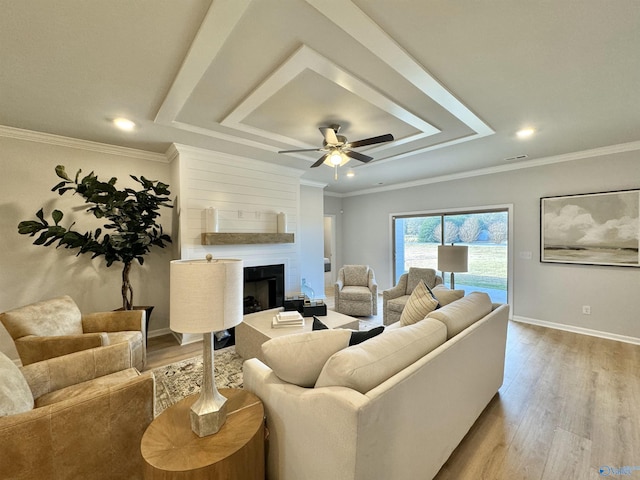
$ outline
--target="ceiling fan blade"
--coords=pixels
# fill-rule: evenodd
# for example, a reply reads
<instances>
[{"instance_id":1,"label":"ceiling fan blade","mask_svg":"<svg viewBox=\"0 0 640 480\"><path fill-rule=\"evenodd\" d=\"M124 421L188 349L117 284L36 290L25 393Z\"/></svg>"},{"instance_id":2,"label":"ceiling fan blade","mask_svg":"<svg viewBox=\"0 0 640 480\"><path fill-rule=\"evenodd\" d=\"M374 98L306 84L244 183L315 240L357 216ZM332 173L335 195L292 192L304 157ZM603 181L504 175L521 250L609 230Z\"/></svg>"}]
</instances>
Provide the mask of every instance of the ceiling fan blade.
<instances>
[{"instance_id":1,"label":"ceiling fan blade","mask_svg":"<svg viewBox=\"0 0 640 480\"><path fill-rule=\"evenodd\" d=\"M324 151L324 149L322 148L313 148L311 149L302 149L288 150L278 151L278 153L286 153L303 152L320 151Z\"/></svg>"},{"instance_id":2,"label":"ceiling fan blade","mask_svg":"<svg viewBox=\"0 0 640 480\"><path fill-rule=\"evenodd\" d=\"M347 148L355 148L363 146L381 143L392 141L394 140L393 134L386 134L379 136L373 137L349 143Z\"/></svg>"},{"instance_id":3,"label":"ceiling fan blade","mask_svg":"<svg viewBox=\"0 0 640 480\"><path fill-rule=\"evenodd\" d=\"M360 161L366 163L372 160L374 158L357 152L352 151L348 151L344 150L343 153L348 156L355 159Z\"/></svg>"},{"instance_id":4,"label":"ceiling fan blade","mask_svg":"<svg viewBox=\"0 0 640 480\"><path fill-rule=\"evenodd\" d=\"M328 157L330 153L328 153L324 155L309 168L314 168L319 166L323 164L324 162Z\"/></svg>"},{"instance_id":5,"label":"ceiling fan blade","mask_svg":"<svg viewBox=\"0 0 640 480\"><path fill-rule=\"evenodd\" d=\"M335 130L331 127L320 127L319 129L321 133L322 133L327 144L332 145L336 145L339 143Z\"/></svg>"}]
</instances>

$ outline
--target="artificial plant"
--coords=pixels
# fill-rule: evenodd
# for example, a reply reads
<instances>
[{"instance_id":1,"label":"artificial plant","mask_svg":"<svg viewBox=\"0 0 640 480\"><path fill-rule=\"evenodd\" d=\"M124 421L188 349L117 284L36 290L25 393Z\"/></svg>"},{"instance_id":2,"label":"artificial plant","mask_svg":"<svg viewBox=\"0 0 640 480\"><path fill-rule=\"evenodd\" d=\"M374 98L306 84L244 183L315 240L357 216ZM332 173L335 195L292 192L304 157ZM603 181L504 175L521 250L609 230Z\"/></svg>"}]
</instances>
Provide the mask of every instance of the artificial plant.
<instances>
[{"instance_id":1,"label":"artificial plant","mask_svg":"<svg viewBox=\"0 0 640 480\"><path fill-rule=\"evenodd\" d=\"M89 206L86 211L99 219L103 219L107 222L100 228L82 233L74 230L75 222L65 228L60 223L65 215L59 210L54 210L51 214L52 224L46 220L42 208L36 214L37 220L21 221L17 227L20 234L39 235L33 243L37 245L49 246L57 243L56 247L78 249L77 255L88 253L92 255L91 259L104 256L107 268L117 262L123 262L122 279L122 305L124 310L131 310L133 306L133 290L129 278L130 270L135 259L141 266L144 262L144 255L148 254L153 246L164 248L166 243L171 243L171 237L163 233L162 226L157 223L160 207L172 208L168 186L161 182L148 180L144 177L130 176L143 187L137 191L131 188L117 189L115 176L107 182L101 182L93 172L80 179L81 169L77 172L74 181L67 174L64 166L58 165L55 169L56 174L63 180L51 189L63 196L67 191L82 196Z\"/></svg>"}]
</instances>

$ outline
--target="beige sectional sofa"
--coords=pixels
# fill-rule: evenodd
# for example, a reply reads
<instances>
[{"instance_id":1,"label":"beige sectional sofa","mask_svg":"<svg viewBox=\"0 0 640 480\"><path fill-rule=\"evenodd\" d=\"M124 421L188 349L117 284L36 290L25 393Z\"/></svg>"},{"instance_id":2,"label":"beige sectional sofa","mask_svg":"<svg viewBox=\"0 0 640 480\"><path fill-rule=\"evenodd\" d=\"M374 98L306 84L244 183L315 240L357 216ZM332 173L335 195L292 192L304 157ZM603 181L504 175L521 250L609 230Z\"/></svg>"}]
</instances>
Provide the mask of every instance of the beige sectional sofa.
<instances>
[{"instance_id":1,"label":"beige sectional sofa","mask_svg":"<svg viewBox=\"0 0 640 480\"><path fill-rule=\"evenodd\" d=\"M488 295L476 292L428 314L425 319L404 327L398 322L386 328L382 334L357 345L346 347L347 335L328 330L284 337L265 343L263 351L270 350L266 358L271 367L254 358L244 363L244 387L262 399L265 407L269 432L268 471L270 480L372 480L426 480L434 477L502 384L509 306L490 303Z\"/></svg>"}]
</instances>

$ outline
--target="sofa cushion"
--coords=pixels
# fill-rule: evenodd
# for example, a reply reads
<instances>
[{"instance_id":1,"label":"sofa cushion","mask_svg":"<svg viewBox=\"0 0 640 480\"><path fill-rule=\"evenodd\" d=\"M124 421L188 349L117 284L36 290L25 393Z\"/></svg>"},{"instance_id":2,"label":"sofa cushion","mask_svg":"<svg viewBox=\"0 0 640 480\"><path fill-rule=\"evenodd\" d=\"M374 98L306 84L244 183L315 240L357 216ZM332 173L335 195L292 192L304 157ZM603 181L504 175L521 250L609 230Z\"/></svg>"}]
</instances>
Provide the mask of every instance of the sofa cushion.
<instances>
[{"instance_id":1,"label":"sofa cushion","mask_svg":"<svg viewBox=\"0 0 640 480\"><path fill-rule=\"evenodd\" d=\"M281 380L303 387L313 387L325 363L334 353L347 347L351 337L351 331L346 329L324 329L315 331L287 335L271 339L262 344L261 348L266 363Z\"/></svg>"},{"instance_id":2,"label":"sofa cushion","mask_svg":"<svg viewBox=\"0 0 640 480\"><path fill-rule=\"evenodd\" d=\"M411 295L404 295L387 301L387 310L396 312L401 313L406 305Z\"/></svg>"},{"instance_id":3,"label":"sofa cushion","mask_svg":"<svg viewBox=\"0 0 640 480\"><path fill-rule=\"evenodd\" d=\"M340 299L343 300L355 301L370 302L372 301L372 293L370 289L365 286L344 286L340 292Z\"/></svg>"},{"instance_id":4,"label":"sofa cushion","mask_svg":"<svg viewBox=\"0 0 640 480\"><path fill-rule=\"evenodd\" d=\"M431 294L425 283L421 280L414 289L402 312L400 319L401 325L405 326L413 324L425 318L427 314L434 310L438 307L438 302Z\"/></svg>"},{"instance_id":5,"label":"sofa cushion","mask_svg":"<svg viewBox=\"0 0 640 480\"><path fill-rule=\"evenodd\" d=\"M441 306L447 305L455 301L460 299L464 296L465 292L464 290L452 290L443 285L437 285L431 290L436 299L437 299Z\"/></svg>"},{"instance_id":6,"label":"sofa cushion","mask_svg":"<svg viewBox=\"0 0 640 480\"><path fill-rule=\"evenodd\" d=\"M0 314L0 319L13 339L17 339L27 335L50 336L83 334L81 312L73 300L68 295L42 301L8 311Z\"/></svg>"},{"instance_id":7,"label":"sofa cushion","mask_svg":"<svg viewBox=\"0 0 640 480\"><path fill-rule=\"evenodd\" d=\"M492 303L489 295L483 292L473 292L462 298L428 314L426 318L432 318L440 321L446 325L447 331L447 340L456 335L492 311Z\"/></svg>"},{"instance_id":8,"label":"sofa cushion","mask_svg":"<svg viewBox=\"0 0 640 480\"><path fill-rule=\"evenodd\" d=\"M364 394L408 366L446 341L446 326L435 319L426 319L415 324L404 327L389 330L366 342L338 351L329 358L323 368L315 384L315 388L330 386L342 386L354 389Z\"/></svg>"},{"instance_id":9,"label":"sofa cushion","mask_svg":"<svg viewBox=\"0 0 640 480\"><path fill-rule=\"evenodd\" d=\"M29 385L17 366L7 356L0 352L0 417L26 412L34 408L34 400Z\"/></svg>"}]
</instances>

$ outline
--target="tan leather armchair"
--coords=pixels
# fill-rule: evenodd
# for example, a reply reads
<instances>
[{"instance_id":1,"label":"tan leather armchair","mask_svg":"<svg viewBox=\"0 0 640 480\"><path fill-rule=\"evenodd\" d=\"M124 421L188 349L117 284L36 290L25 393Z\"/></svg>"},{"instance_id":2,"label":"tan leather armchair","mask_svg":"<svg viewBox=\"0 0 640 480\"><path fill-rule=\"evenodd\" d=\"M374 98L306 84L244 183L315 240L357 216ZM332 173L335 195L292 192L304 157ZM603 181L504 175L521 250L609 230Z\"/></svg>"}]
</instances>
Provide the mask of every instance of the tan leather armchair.
<instances>
[{"instance_id":1,"label":"tan leather armchair","mask_svg":"<svg viewBox=\"0 0 640 480\"><path fill-rule=\"evenodd\" d=\"M375 278L374 271L367 265L344 265L338 272L337 280L335 284L335 310L340 313L347 315L358 316L366 316L377 315L377 284Z\"/></svg>"},{"instance_id":2,"label":"tan leather armchair","mask_svg":"<svg viewBox=\"0 0 640 480\"><path fill-rule=\"evenodd\" d=\"M443 280L441 276L437 275L435 269L427 268L410 267L408 272L401 275L396 286L383 291L383 325L389 325L399 321L403 310L412 292L421 280L430 288L434 288L437 284L442 284Z\"/></svg>"},{"instance_id":3,"label":"tan leather armchair","mask_svg":"<svg viewBox=\"0 0 640 480\"><path fill-rule=\"evenodd\" d=\"M82 315L77 305L68 295L20 307L0 314L0 320L13 339L22 363L24 365L87 349L124 342L129 345L132 365L142 371L146 361L145 330L145 312L141 310L105 312Z\"/></svg>"},{"instance_id":4,"label":"tan leather armchair","mask_svg":"<svg viewBox=\"0 0 640 480\"><path fill-rule=\"evenodd\" d=\"M14 480L48 479L53 480L90 479L94 480L141 479L143 468L140 444L143 433L154 418L154 378L151 372L141 374L132 366L128 346L124 343L91 349L38 362L19 368L7 356L0 354L0 477Z\"/></svg>"}]
</instances>

